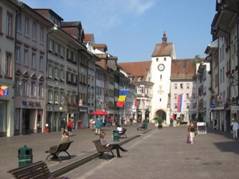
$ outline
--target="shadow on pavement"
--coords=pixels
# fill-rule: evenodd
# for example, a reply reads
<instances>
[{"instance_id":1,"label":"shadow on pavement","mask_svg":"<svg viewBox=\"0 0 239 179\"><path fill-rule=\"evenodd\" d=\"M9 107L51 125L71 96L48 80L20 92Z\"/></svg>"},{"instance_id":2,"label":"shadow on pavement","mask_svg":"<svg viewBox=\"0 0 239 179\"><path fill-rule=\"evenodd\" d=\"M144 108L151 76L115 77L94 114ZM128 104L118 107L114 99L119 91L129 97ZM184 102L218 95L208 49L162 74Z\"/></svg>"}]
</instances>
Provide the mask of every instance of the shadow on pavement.
<instances>
[{"instance_id":1,"label":"shadow on pavement","mask_svg":"<svg viewBox=\"0 0 239 179\"><path fill-rule=\"evenodd\" d=\"M208 128L207 132L209 133L221 135L229 139L232 139L232 134L229 132L225 132L210 128Z\"/></svg>"},{"instance_id":2,"label":"shadow on pavement","mask_svg":"<svg viewBox=\"0 0 239 179\"><path fill-rule=\"evenodd\" d=\"M238 154L239 154L239 143L238 143L234 141L228 141L224 142L217 142L213 144L222 152L232 152Z\"/></svg>"}]
</instances>

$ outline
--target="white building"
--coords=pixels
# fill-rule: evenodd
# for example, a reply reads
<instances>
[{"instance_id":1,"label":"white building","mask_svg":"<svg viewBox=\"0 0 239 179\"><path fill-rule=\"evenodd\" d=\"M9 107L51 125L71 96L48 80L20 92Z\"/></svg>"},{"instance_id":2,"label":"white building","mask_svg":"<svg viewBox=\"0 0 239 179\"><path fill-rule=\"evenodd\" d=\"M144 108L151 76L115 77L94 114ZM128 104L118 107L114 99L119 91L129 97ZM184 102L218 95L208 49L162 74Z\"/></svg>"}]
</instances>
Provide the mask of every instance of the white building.
<instances>
[{"instance_id":1,"label":"white building","mask_svg":"<svg viewBox=\"0 0 239 179\"><path fill-rule=\"evenodd\" d=\"M140 104L137 108L137 113L142 113L142 111L149 112L149 119L153 122L153 118L157 116L161 116L165 121L164 125L169 126L171 118L180 119L186 123L190 119L196 117L196 99L195 74L196 70L194 60L196 59L188 59L184 60L180 59L176 59L176 55L173 43L168 42L165 32L163 35L162 42L157 44L156 45L152 55L151 61L134 62L130 63L124 63L120 64L123 69L133 78L137 79L138 83L137 98ZM182 97L180 103L181 103L180 110L178 108L178 97ZM144 91L142 97L142 90L145 90L146 89L149 91L147 93ZM146 94L151 94L145 97L145 94ZM137 114L137 118L141 116ZM145 114L141 115L145 117ZM141 110L146 109L148 110Z\"/></svg>"},{"instance_id":2,"label":"white building","mask_svg":"<svg viewBox=\"0 0 239 179\"><path fill-rule=\"evenodd\" d=\"M191 120L195 120L196 118L196 108L197 100L196 95L197 90L196 86L195 75L196 70L194 61L196 60L194 59L178 59L172 61L171 72L171 80L170 101L170 116L172 120L177 120L180 122L188 122Z\"/></svg>"},{"instance_id":3,"label":"white building","mask_svg":"<svg viewBox=\"0 0 239 179\"><path fill-rule=\"evenodd\" d=\"M208 123L209 125L210 121L210 100L209 100L211 96L211 77L210 72L211 74L210 67L210 63L205 61L203 62L201 62L196 65L197 71L197 94L197 117L198 121L204 121Z\"/></svg>"},{"instance_id":4,"label":"white building","mask_svg":"<svg viewBox=\"0 0 239 179\"><path fill-rule=\"evenodd\" d=\"M170 125L170 111L169 100L170 88L171 68L172 60L176 58L176 55L173 43L168 43L166 33L163 34L162 42L156 45L152 55L150 71L150 77L151 77L150 81L154 84L152 92L152 98L151 103L152 109L150 115L150 119L152 119L156 116L162 116L166 121L166 125Z\"/></svg>"}]
</instances>

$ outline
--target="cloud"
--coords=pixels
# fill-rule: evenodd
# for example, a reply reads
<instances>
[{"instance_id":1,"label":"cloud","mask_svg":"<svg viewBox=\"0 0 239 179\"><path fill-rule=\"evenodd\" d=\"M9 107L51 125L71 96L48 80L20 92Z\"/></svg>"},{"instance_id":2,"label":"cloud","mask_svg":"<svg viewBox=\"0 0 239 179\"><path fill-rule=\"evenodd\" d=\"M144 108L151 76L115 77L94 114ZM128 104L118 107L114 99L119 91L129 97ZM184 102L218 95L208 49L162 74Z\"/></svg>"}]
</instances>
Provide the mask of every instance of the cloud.
<instances>
[{"instance_id":1,"label":"cloud","mask_svg":"<svg viewBox=\"0 0 239 179\"><path fill-rule=\"evenodd\" d=\"M93 23L100 29L110 30L111 29L119 26L123 23L129 21L130 19L137 18L141 16L152 8L156 4L158 0L24 0L22 1L30 2L36 7L49 6L61 14L58 14L64 18L62 19L72 19L79 18L79 20L83 19L86 23Z\"/></svg>"},{"instance_id":2,"label":"cloud","mask_svg":"<svg viewBox=\"0 0 239 179\"><path fill-rule=\"evenodd\" d=\"M128 6L132 11L133 12L134 12L140 15L144 13L152 7L153 7L153 5L157 2L154 0L128 0L129 4L129 6Z\"/></svg>"}]
</instances>

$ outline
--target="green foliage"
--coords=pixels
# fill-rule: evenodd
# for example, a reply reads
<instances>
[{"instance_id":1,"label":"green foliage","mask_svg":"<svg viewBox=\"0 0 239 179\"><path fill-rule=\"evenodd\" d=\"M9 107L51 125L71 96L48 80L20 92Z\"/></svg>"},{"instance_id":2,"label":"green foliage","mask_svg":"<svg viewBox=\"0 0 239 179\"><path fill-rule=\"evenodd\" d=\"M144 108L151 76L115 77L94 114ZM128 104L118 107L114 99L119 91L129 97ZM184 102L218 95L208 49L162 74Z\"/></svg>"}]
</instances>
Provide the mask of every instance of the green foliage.
<instances>
[{"instance_id":1,"label":"green foliage","mask_svg":"<svg viewBox=\"0 0 239 179\"><path fill-rule=\"evenodd\" d=\"M153 119L156 123L161 124L163 123L163 118L161 116L157 116Z\"/></svg>"}]
</instances>

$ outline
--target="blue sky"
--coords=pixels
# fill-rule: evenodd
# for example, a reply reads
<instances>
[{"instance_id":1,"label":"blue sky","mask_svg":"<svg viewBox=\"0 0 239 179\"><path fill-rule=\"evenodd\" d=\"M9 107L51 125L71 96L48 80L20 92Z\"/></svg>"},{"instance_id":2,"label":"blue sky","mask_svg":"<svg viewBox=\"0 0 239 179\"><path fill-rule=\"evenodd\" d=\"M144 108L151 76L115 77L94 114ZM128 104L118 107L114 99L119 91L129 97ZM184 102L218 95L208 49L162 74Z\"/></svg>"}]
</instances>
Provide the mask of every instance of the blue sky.
<instances>
[{"instance_id":1,"label":"blue sky","mask_svg":"<svg viewBox=\"0 0 239 179\"><path fill-rule=\"evenodd\" d=\"M96 43L106 43L108 47L108 52L115 56L118 56L119 62L132 61L140 61L150 59L153 50L156 43L161 42L163 32L166 32L168 36L168 41L173 42L175 46L177 58L188 58L193 57L196 55L204 56L204 50L211 40L210 29L212 19L215 13L215 0L22 0L27 4L33 8L50 8L62 17L66 21L81 21L85 31L86 32L94 33Z\"/></svg>"}]
</instances>

